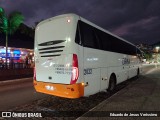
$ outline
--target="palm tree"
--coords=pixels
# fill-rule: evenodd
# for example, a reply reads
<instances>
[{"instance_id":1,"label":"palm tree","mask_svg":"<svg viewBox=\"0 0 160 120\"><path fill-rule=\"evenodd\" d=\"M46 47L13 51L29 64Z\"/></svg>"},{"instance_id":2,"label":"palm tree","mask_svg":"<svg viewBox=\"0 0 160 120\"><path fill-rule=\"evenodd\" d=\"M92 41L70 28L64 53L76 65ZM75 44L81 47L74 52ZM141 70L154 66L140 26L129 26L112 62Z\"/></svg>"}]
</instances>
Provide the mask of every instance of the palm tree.
<instances>
[{"instance_id":1,"label":"palm tree","mask_svg":"<svg viewBox=\"0 0 160 120\"><path fill-rule=\"evenodd\" d=\"M24 21L24 17L23 16L20 12L16 12L16 11L11 13L8 15L6 15L4 9L0 7L0 32L3 32L6 36L6 58L5 60L7 65L8 51L8 37L9 33L10 35L14 33L18 28L23 21Z\"/></svg>"}]
</instances>

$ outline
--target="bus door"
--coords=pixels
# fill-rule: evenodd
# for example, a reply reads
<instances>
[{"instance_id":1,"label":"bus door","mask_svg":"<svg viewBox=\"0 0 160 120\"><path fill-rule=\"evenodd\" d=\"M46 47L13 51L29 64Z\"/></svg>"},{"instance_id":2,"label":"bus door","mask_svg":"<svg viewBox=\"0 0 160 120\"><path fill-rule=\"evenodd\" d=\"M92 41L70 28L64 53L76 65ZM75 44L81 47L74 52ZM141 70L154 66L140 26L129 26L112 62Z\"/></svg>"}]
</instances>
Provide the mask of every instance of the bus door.
<instances>
[{"instance_id":1,"label":"bus door","mask_svg":"<svg viewBox=\"0 0 160 120\"><path fill-rule=\"evenodd\" d=\"M107 75L108 75L107 72L108 74L107 68L101 68L101 72L100 85L100 91L106 90L107 86L108 86L108 82L109 78Z\"/></svg>"},{"instance_id":2,"label":"bus door","mask_svg":"<svg viewBox=\"0 0 160 120\"><path fill-rule=\"evenodd\" d=\"M92 57L95 56L95 52L94 50L90 48L85 48L84 46L84 77L85 85L85 89L84 91L85 95L90 95L96 93L100 91L100 68L97 67L97 62L99 62L94 59L97 59Z\"/></svg>"},{"instance_id":3,"label":"bus door","mask_svg":"<svg viewBox=\"0 0 160 120\"><path fill-rule=\"evenodd\" d=\"M136 56L129 56L130 63L129 64L129 78L130 78L134 77L137 73L137 68L135 62L136 64L136 58L137 60Z\"/></svg>"},{"instance_id":4,"label":"bus door","mask_svg":"<svg viewBox=\"0 0 160 120\"><path fill-rule=\"evenodd\" d=\"M128 56L127 56L123 58L122 61L122 67L123 75L122 73L123 78L122 76L122 81L121 82L125 80L129 79L129 61Z\"/></svg>"}]
</instances>

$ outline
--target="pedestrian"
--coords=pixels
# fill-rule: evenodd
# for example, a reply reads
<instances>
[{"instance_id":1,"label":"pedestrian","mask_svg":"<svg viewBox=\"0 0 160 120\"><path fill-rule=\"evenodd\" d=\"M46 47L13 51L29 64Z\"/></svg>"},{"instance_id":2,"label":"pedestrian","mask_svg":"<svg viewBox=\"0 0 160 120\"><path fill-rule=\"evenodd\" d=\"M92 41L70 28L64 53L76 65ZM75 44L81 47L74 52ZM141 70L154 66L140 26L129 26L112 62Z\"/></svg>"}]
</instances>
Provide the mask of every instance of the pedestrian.
<instances>
[{"instance_id":1,"label":"pedestrian","mask_svg":"<svg viewBox=\"0 0 160 120\"><path fill-rule=\"evenodd\" d=\"M13 70L14 66L14 61L12 57L10 61L11 61L11 67Z\"/></svg>"},{"instance_id":2,"label":"pedestrian","mask_svg":"<svg viewBox=\"0 0 160 120\"><path fill-rule=\"evenodd\" d=\"M0 68L3 68L3 61L0 57Z\"/></svg>"},{"instance_id":3,"label":"pedestrian","mask_svg":"<svg viewBox=\"0 0 160 120\"><path fill-rule=\"evenodd\" d=\"M25 68L28 68L28 57L26 57L25 62Z\"/></svg>"},{"instance_id":4,"label":"pedestrian","mask_svg":"<svg viewBox=\"0 0 160 120\"><path fill-rule=\"evenodd\" d=\"M31 59L28 59L28 68L32 67L31 66Z\"/></svg>"}]
</instances>

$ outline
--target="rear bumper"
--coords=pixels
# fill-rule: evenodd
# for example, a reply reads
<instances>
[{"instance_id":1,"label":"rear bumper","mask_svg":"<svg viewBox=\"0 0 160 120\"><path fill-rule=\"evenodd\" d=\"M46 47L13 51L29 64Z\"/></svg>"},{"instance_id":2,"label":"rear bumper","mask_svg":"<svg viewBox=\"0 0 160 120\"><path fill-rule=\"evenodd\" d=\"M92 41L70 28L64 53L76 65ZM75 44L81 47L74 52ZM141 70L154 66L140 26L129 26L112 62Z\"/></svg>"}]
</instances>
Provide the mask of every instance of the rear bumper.
<instances>
[{"instance_id":1,"label":"rear bumper","mask_svg":"<svg viewBox=\"0 0 160 120\"><path fill-rule=\"evenodd\" d=\"M38 93L39 92L44 93L57 96L61 97L70 98L78 98L84 96L84 85L81 83L74 84L70 85L64 84L56 84L50 83L38 82L34 80L34 87ZM49 87L50 89L52 86L52 89L48 90L47 88Z\"/></svg>"}]
</instances>

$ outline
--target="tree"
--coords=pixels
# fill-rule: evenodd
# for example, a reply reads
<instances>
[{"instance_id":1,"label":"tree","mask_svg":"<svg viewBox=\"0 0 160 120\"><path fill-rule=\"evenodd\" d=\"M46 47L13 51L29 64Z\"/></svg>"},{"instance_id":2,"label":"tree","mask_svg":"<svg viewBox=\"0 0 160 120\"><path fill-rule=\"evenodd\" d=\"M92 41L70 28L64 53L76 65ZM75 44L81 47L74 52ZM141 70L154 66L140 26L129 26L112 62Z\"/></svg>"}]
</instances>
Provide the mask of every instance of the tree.
<instances>
[{"instance_id":1,"label":"tree","mask_svg":"<svg viewBox=\"0 0 160 120\"><path fill-rule=\"evenodd\" d=\"M34 32L35 30L31 27L29 27L23 24L22 23L20 29L22 32L20 33L23 33L29 37L34 38Z\"/></svg>"},{"instance_id":2,"label":"tree","mask_svg":"<svg viewBox=\"0 0 160 120\"><path fill-rule=\"evenodd\" d=\"M152 53L149 53L145 52L144 54L144 58L148 61L150 61L152 58Z\"/></svg>"},{"instance_id":3,"label":"tree","mask_svg":"<svg viewBox=\"0 0 160 120\"><path fill-rule=\"evenodd\" d=\"M23 15L19 12L15 11L11 13L8 15L6 15L4 9L2 8L0 8L0 32L3 32L6 36L6 57L5 61L6 59L6 63L7 65L8 51L8 37L9 33L10 35L12 34L17 30L20 25L24 20L24 19Z\"/></svg>"}]
</instances>

